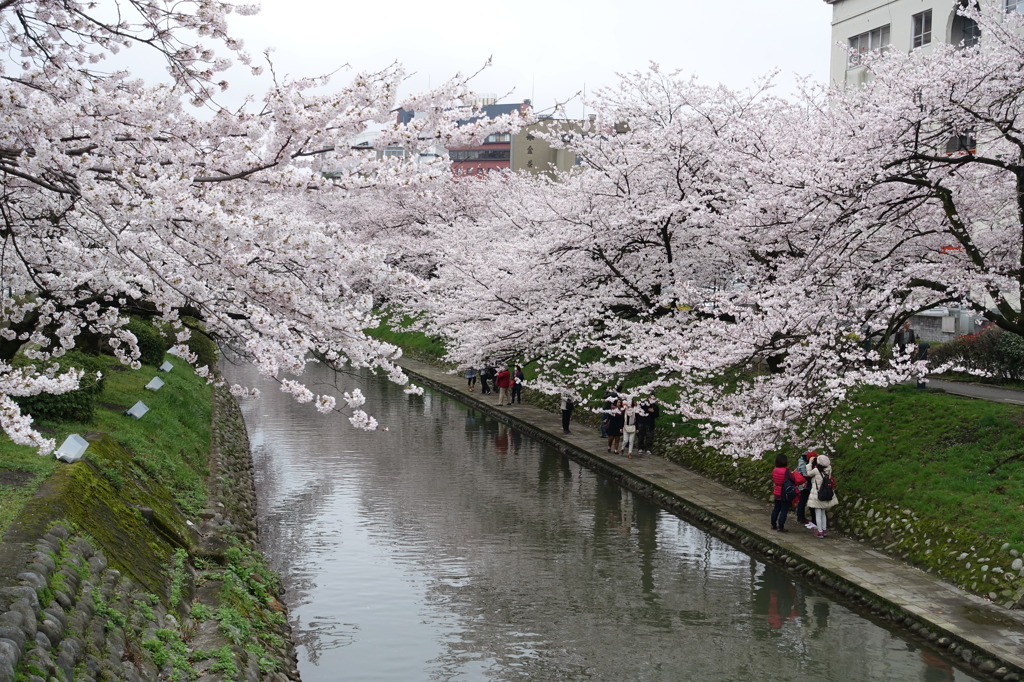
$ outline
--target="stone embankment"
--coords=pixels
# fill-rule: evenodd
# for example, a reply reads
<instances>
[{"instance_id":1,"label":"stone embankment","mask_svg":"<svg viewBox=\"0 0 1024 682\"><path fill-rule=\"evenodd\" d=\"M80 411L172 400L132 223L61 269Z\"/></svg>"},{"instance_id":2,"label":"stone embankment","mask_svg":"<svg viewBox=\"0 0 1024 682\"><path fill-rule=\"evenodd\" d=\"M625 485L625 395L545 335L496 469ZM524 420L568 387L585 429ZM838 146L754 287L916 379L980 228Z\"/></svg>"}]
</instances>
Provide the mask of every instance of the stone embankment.
<instances>
[{"instance_id":1,"label":"stone embankment","mask_svg":"<svg viewBox=\"0 0 1024 682\"><path fill-rule=\"evenodd\" d=\"M278 600L281 587L256 550L257 534L254 489L248 443L238 407L227 391L215 391L213 444L210 461L209 508L196 527L172 503L168 494L133 461L133 456L104 435L89 434L90 450L82 461L60 468L28 505L0 545L0 622L0 681L101 680L299 680L285 609Z\"/></svg>"}]
</instances>

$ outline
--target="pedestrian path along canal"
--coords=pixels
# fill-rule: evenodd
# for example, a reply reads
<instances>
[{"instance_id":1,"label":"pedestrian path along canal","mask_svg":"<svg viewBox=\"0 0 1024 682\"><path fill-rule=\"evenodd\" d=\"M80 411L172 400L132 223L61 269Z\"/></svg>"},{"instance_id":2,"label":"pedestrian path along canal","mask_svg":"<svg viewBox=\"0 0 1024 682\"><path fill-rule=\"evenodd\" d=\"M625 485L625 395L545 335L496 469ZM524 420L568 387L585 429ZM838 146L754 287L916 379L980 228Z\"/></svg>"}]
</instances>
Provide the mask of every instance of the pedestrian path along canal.
<instances>
[{"instance_id":1,"label":"pedestrian path along canal","mask_svg":"<svg viewBox=\"0 0 1024 682\"><path fill-rule=\"evenodd\" d=\"M890 632L787 573L709 535L534 440L438 393L412 397L380 378L340 375L318 368L304 378L314 392L339 394L359 385L367 396L366 408L388 431L359 432L338 415L325 416L295 401L246 367L227 367L228 379L262 389L262 398L241 403L253 447L263 548L284 580L304 681L373 680L734 680L771 679L943 681L973 679L918 643Z\"/></svg>"}]
</instances>

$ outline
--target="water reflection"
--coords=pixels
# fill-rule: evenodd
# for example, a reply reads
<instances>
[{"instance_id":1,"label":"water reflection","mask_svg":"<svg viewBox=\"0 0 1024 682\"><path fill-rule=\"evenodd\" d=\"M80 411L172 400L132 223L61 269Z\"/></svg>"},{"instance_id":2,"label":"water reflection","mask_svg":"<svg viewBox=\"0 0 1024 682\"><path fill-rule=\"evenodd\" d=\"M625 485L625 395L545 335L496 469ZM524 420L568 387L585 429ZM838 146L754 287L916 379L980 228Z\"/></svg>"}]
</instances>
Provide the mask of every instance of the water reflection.
<instances>
[{"instance_id":1,"label":"water reflection","mask_svg":"<svg viewBox=\"0 0 1024 682\"><path fill-rule=\"evenodd\" d=\"M384 382L363 383L369 411L391 430L372 434L353 431L344 420L318 414L269 389L262 400L243 405L253 444L264 546L289 588L286 595L299 643L304 680L745 680L761 678L835 680L965 680L972 679L777 570L708 535L516 431L441 396L410 397ZM253 383L253 374L232 378Z\"/></svg>"}]
</instances>

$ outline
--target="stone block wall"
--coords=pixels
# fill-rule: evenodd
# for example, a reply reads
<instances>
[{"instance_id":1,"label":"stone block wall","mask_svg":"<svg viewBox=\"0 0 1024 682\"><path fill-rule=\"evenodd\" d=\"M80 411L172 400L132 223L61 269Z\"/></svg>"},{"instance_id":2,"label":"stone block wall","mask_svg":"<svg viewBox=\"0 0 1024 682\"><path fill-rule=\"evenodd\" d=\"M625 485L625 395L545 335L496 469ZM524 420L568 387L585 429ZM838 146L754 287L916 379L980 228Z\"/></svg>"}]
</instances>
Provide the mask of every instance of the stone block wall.
<instances>
[{"instance_id":1,"label":"stone block wall","mask_svg":"<svg viewBox=\"0 0 1024 682\"><path fill-rule=\"evenodd\" d=\"M233 680L283 682L300 679L280 584L257 551L256 502L248 440L238 407L225 388L214 391L214 429L209 463L208 508L188 538L175 532L166 511L126 503L129 488L153 488L153 481L128 481L118 493L105 488L100 526L91 506L88 520L96 527L87 534L64 514L76 506L62 504L69 496L82 495L84 488L49 486L48 498L36 501L30 519L8 533L0 552L0 681L50 682L59 681L188 679L206 682ZM102 469L85 460L68 466L77 483L103 478ZM157 569L140 573L148 583L128 574L144 555ZM233 609L236 620L228 626L222 620L223 609ZM42 509L55 517L47 523ZM103 447L117 447L108 438Z\"/></svg>"},{"instance_id":2,"label":"stone block wall","mask_svg":"<svg viewBox=\"0 0 1024 682\"><path fill-rule=\"evenodd\" d=\"M1006 543L988 538L964 528L952 528L920 517L909 510L852 493L839 487L840 504L829 511L829 526L936 575L968 592L984 597L1007 608L1024 608L1024 561L1019 550ZM691 452L677 446L666 448L671 451L670 458L712 479L757 498L764 498L769 505L768 473L771 467L767 462L735 461L712 455Z\"/></svg>"}]
</instances>

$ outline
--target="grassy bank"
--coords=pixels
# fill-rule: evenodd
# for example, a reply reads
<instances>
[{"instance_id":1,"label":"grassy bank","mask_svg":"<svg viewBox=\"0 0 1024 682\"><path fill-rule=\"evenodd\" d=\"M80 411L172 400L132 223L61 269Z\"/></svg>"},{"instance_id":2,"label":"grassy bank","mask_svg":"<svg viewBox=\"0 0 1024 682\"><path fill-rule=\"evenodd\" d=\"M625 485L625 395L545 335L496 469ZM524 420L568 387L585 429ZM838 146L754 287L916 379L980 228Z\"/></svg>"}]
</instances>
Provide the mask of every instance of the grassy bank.
<instances>
[{"instance_id":1,"label":"grassy bank","mask_svg":"<svg viewBox=\"0 0 1024 682\"><path fill-rule=\"evenodd\" d=\"M92 419L85 422L64 422L42 419L36 423L45 435L55 439L58 445L71 433L104 432L137 455L133 463L170 490L179 506L188 513L195 514L203 508L205 497L204 483L210 439L210 387L181 360L172 356L167 358L176 367L168 373L158 372L156 367L145 365L138 371L128 370L112 357L100 356L95 361L103 365L104 382ZM28 500L61 463L52 456L40 457L33 448L18 446L5 439L0 439L0 536L4 533ZM151 410L140 420L125 416L123 412L141 399ZM158 391L145 390L145 385L157 374L167 384ZM116 481L117 472L111 471L111 475Z\"/></svg>"},{"instance_id":2,"label":"grassy bank","mask_svg":"<svg viewBox=\"0 0 1024 682\"><path fill-rule=\"evenodd\" d=\"M366 330L369 336L402 348L407 356L424 361L441 364L445 355L445 349L440 339L418 332L402 331L411 322L411 318L394 319L384 316L381 325L374 329Z\"/></svg>"},{"instance_id":3,"label":"grassy bank","mask_svg":"<svg viewBox=\"0 0 1024 682\"><path fill-rule=\"evenodd\" d=\"M861 438L846 437L836 445L836 470L847 486L859 494L913 509L916 513L949 525L962 525L980 534L1005 540L1024 550L1024 453L1020 445L1024 440L1024 407L977 400L903 386L863 391L852 415L862 432Z\"/></svg>"}]
</instances>

